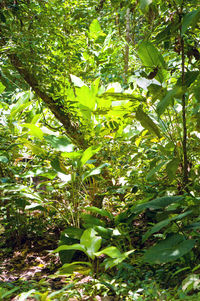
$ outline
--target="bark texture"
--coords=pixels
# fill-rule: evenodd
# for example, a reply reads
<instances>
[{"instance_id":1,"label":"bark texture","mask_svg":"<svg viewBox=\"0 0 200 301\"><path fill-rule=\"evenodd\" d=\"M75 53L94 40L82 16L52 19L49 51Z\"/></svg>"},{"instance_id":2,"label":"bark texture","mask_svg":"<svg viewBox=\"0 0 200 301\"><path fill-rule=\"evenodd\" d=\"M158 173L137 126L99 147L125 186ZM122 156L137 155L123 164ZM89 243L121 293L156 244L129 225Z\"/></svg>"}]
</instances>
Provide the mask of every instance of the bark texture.
<instances>
[{"instance_id":1,"label":"bark texture","mask_svg":"<svg viewBox=\"0 0 200 301\"><path fill-rule=\"evenodd\" d=\"M84 136L81 132L79 126L71 120L70 113L66 109L64 105L61 100L55 100L45 91L41 88L36 78L35 77L20 60L15 53L8 53L7 55L12 65L19 73L25 81L32 89L35 93L47 106L54 115L61 123L66 130L66 134L75 145L82 149L86 149L89 145L88 146L88 141L85 140ZM5 46L6 42L0 28L0 33L1 37L0 42L0 46Z\"/></svg>"}]
</instances>

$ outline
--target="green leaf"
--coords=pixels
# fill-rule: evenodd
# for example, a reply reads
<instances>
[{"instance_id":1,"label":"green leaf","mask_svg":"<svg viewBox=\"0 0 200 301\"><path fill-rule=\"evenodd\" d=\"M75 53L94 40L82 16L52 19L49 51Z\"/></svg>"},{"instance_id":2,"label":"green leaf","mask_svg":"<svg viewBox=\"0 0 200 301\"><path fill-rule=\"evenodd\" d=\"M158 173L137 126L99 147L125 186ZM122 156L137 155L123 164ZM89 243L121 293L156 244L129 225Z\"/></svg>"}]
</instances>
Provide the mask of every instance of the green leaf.
<instances>
[{"instance_id":1,"label":"green leaf","mask_svg":"<svg viewBox=\"0 0 200 301\"><path fill-rule=\"evenodd\" d=\"M59 157L58 156L56 157L51 161L51 165L55 171L66 174L68 174L68 172L64 165L62 163Z\"/></svg>"},{"instance_id":2,"label":"green leaf","mask_svg":"<svg viewBox=\"0 0 200 301\"><path fill-rule=\"evenodd\" d=\"M0 82L0 94L3 93L6 87L1 83L3 82Z\"/></svg>"},{"instance_id":3,"label":"green leaf","mask_svg":"<svg viewBox=\"0 0 200 301\"><path fill-rule=\"evenodd\" d=\"M110 218L112 221L113 217L112 214L108 211L104 209L101 209L93 206L91 207L86 207L85 210L88 211L99 214L99 215Z\"/></svg>"},{"instance_id":4,"label":"green leaf","mask_svg":"<svg viewBox=\"0 0 200 301\"><path fill-rule=\"evenodd\" d=\"M159 116L161 116L164 112L167 107L171 104L172 104L172 101L177 92L177 88L173 88L175 89L172 89L168 91L167 92L163 99L158 103L156 110Z\"/></svg>"},{"instance_id":5,"label":"green leaf","mask_svg":"<svg viewBox=\"0 0 200 301\"><path fill-rule=\"evenodd\" d=\"M166 219L160 222L155 225L143 235L142 240L143 243L153 234L160 231L162 228L169 224L171 220L169 219L170 218Z\"/></svg>"},{"instance_id":6,"label":"green leaf","mask_svg":"<svg viewBox=\"0 0 200 301\"><path fill-rule=\"evenodd\" d=\"M44 137L47 142L50 143L53 148L58 151L65 152L72 152L74 148L74 146L71 142L67 137L59 137L52 135L45 135Z\"/></svg>"},{"instance_id":7,"label":"green leaf","mask_svg":"<svg viewBox=\"0 0 200 301\"><path fill-rule=\"evenodd\" d=\"M11 109L10 118L12 118L12 119L16 117L17 114L22 112L23 111L31 105L31 102L25 102L27 103L17 104Z\"/></svg>"},{"instance_id":8,"label":"green leaf","mask_svg":"<svg viewBox=\"0 0 200 301\"><path fill-rule=\"evenodd\" d=\"M100 35L104 34L103 33L101 29L101 27L98 20L96 19L94 19L90 25L89 28L89 36L94 39L97 39L99 36Z\"/></svg>"},{"instance_id":9,"label":"green leaf","mask_svg":"<svg viewBox=\"0 0 200 301\"><path fill-rule=\"evenodd\" d=\"M165 263L176 260L177 259L181 257L187 253L193 248L195 244L195 240L185 240L183 235L177 234L175 234L171 236L160 242L146 251L145 255L143 257L143 261L147 262L151 264L160 264Z\"/></svg>"},{"instance_id":10,"label":"green leaf","mask_svg":"<svg viewBox=\"0 0 200 301\"><path fill-rule=\"evenodd\" d=\"M91 229L86 229L83 233L80 240L81 245L82 245L86 248L87 252L87 255L92 259L96 258L95 257L94 253L98 251L101 245L102 238L99 236L97 236L97 232L94 229L90 228Z\"/></svg>"},{"instance_id":11,"label":"green leaf","mask_svg":"<svg viewBox=\"0 0 200 301\"><path fill-rule=\"evenodd\" d=\"M94 230L103 238L106 239L110 239L113 233L113 229L107 228L100 226L94 226Z\"/></svg>"},{"instance_id":12,"label":"green leaf","mask_svg":"<svg viewBox=\"0 0 200 301\"><path fill-rule=\"evenodd\" d=\"M189 87L197 78L199 74L199 71L188 71L185 73L184 80L184 86ZM177 85L181 86L182 84L182 77L180 77L177 81Z\"/></svg>"},{"instance_id":13,"label":"green leaf","mask_svg":"<svg viewBox=\"0 0 200 301\"><path fill-rule=\"evenodd\" d=\"M180 162L181 161L177 158L173 158L175 159L170 160L166 166L166 169L168 177L171 181L174 180L175 176L176 176L176 172Z\"/></svg>"},{"instance_id":14,"label":"green leaf","mask_svg":"<svg viewBox=\"0 0 200 301\"><path fill-rule=\"evenodd\" d=\"M166 226L171 222L175 220L180 220L188 215L192 213L191 209L190 211L187 211L181 214L179 214L175 216L171 217L173 218L168 218L156 224L144 234L142 240L143 242L147 240L149 236L150 236L155 233L160 231L162 228Z\"/></svg>"},{"instance_id":15,"label":"green leaf","mask_svg":"<svg viewBox=\"0 0 200 301\"><path fill-rule=\"evenodd\" d=\"M122 256L122 255L118 248L117 248L113 246L109 247L108 247L100 251L95 253L96 256L101 256L103 254L107 255L112 258L118 258Z\"/></svg>"},{"instance_id":16,"label":"green leaf","mask_svg":"<svg viewBox=\"0 0 200 301\"><path fill-rule=\"evenodd\" d=\"M23 123L25 124L20 124L21 127L24 127L29 129L30 131L27 133L35 137L40 139L41 141L43 138L43 133L41 129L35 125L33 124L27 123Z\"/></svg>"},{"instance_id":17,"label":"green leaf","mask_svg":"<svg viewBox=\"0 0 200 301\"><path fill-rule=\"evenodd\" d=\"M4 163L8 163L9 161L7 157L2 155L0 157L0 162Z\"/></svg>"},{"instance_id":18,"label":"green leaf","mask_svg":"<svg viewBox=\"0 0 200 301\"><path fill-rule=\"evenodd\" d=\"M83 154L81 158L79 163L81 168L82 167L83 167L86 162L95 154L101 149L101 146L97 145L98 146L92 146L86 149Z\"/></svg>"},{"instance_id":19,"label":"green leaf","mask_svg":"<svg viewBox=\"0 0 200 301\"><path fill-rule=\"evenodd\" d=\"M95 175L101 174L102 170L104 167L108 167L110 165L107 163L105 163L97 167L85 172L82 176L82 179L83 181L89 177Z\"/></svg>"},{"instance_id":20,"label":"green leaf","mask_svg":"<svg viewBox=\"0 0 200 301\"><path fill-rule=\"evenodd\" d=\"M71 263L67 263L62 266L57 274L60 275L71 274L75 272L78 272L84 275L89 274L90 270L91 272L92 264L88 262L75 262Z\"/></svg>"},{"instance_id":21,"label":"green leaf","mask_svg":"<svg viewBox=\"0 0 200 301\"><path fill-rule=\"evenodd\" d=\"M165 73L163 69L167 68L164 60L162 56L152 43L151 43L147 41L144 41L140 43L138 49L138 55L141 60L146 68L154 69L156 66L158 69L158 71L156 76L155 77L158 81L162 83L164 81L165 77Z\"/></svg>"},{"instance_id":22,"label":"green leaf","mask_svg":"<svg viewBox=\"0 0 200 301\"><path fill-rule=\"evenodd\" d=\"M165 197L160 197L148 202L141 204L138 205L132 208L131 211L134 213L138 213L148 208L149 209L162 209L168 206L173 203L177 203L183 200L185 198L182 196L163 196Z\"/></svg>"},{"instance_id":23,"label":"green leaf","mask_svg":"<svg viewBox=\"0 0 200 301\"><path fill-rule=\"evenodd\" d=\"M130 250L130 251L123 253L118 256L114 257L112 257L112 254L115 254L111 252L111 253L109 252L111 256L110 257L112 258L106 258L103 263L105 267L106 270L111 268L117 265L126 259L129 255L130 254L133 252L134 252L134 250ZM106 249L112 248L116 248L114 247L109 247ZM101 253L104 254L106 253ZM106 255L108 255L107 253ZM105 249L104 250L105 252ZM116 253L117 255L117 252Z\"/></svg>"},{"instance_id":24,"label":"green leaf","mask_svg":"<svg viewBox=\"0 0 200 301\"><path fill-rule=\"evenodd\" d=\"M159 171L162 167L164 165L165 165L166 162L165 161L158 164L158 165L151 169L151 171L147 174L146 179L149 180L153 177L153 175Z\"/></svg>"},{"instance_id":25,"label":"green leaf","mask_svg":"<svg viewBox=\"0 0 200 301\"><path fill-rule=\"evenodd\" d=\"M142 106L139 106L136 113L136 118L141 124L144 128L148 130L152 133L155 134L158 138L162 138L161 137L160 131L158 127L148 115L143 111Z\"/></svg>"},{"instance_id":26,"label":"green leaf","mask_svg":"<svg viewBox=\"0 0 200 301\"><path fill-rule=\"evenodd\" d=\"M87 254L86 251L86 249L84 245L78 244L75 244L71 245L62 245L57 248L57 249L52 252L53 253L55 253L66 250L78 250L84 252L86 254Z\"/></svg>"},{"instance_id":27,"label":"green leaf","mask_svg":"<svg viewBox=\"0 0 200 301\"><path fill-rule=\"evenodd\" d=\"M190 27L194 28L199 20L200 16L200 9L196 10L193 10L193 11L186 14L183 18L181 32L182 35L184 35L189 27L192 26Z\"/></svg>"},{"instance_id":28,"label":"green leaf","mask_svg":"<svg viewBox=\"0 0 200 301\"><path fill-rule=\"evenodd\" d=\"M89 228L95 226L103 226L103 227L105 226L105 222L101 220L100 219L93 216L89 214L82 214L81 217L83 221L83 225L85 228Z\"/></svg>"},{"instance_id":29,"label":"green leaf","mask_svg":"<svg viewBox=\"0 0 200 301\"><path fill-rule=\"evenodd\" d=\"M152 2L154 0L139 0L140 9L144 12L147 11L147 10L149 6Z\"/></svg>"},{"instance_id":30,"label":"green leaf","mask_svg":"<svg viewBox=\"0 0 200 301\"><path fill-rule=\"evenodd\" d=\"M72 237L71 238L80 240L81 237L83 233L83 229L72 227L68 227L68 228L64 230L61 234L61 238L60 238L62 241L62 238L68 237Z\"/></svg>"},{"instance_id":31,"label":"green leaf","mask_svg":"<svg viewBox=\"0 0 200 301\"><path fill-rule=\"evenodd\" d=\"M36 154L37 155L42 155L40 154L44 155L45 153L45 151L40 147L39 147L36 145L32 143L25 139L24 140L24 146L25 146L32 151L32 153Z\"/></svg>"}]
</instances>

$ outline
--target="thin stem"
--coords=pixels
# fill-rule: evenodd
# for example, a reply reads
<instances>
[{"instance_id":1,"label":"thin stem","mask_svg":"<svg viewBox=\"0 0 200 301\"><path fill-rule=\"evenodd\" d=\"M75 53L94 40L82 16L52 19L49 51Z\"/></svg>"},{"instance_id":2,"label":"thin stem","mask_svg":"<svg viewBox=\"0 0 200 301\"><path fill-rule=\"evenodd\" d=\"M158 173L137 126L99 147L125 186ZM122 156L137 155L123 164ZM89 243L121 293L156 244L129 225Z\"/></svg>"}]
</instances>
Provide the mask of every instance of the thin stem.
<instances>
[{"instance_id":1,"label":"thin stem","mask_svg":"<svg viewBox=\"0 0 200 301\"><path fill-rule=\"evenodd\" d=\"M187 133L186 114L186 97L185 92L182 97L182 117L183 135L182 143L183 149L183 188L186 188L188 184L188 168L187 149ZM184 87L185 81L185 60L184 43L184 39L185 38L181 37L181 58L182 76L182 87Z\"/></svg>"}]
</instances>

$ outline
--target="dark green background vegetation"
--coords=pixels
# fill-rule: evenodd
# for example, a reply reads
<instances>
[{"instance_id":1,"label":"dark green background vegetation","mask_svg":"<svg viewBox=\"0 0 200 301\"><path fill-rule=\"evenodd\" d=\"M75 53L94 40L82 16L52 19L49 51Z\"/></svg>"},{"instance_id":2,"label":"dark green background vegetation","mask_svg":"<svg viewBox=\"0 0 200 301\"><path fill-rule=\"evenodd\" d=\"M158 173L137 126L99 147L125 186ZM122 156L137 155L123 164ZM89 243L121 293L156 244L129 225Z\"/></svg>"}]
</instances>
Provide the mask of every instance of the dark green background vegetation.
<instances>
[{"instance_id":1,"label":"dark green background vegetation","mask_svg":"<svg viewBox=\"0 0 200 301\"><path fill-rule=\"evenodd\" d=\"M1 202L0 223L2 266L0 270L0 300L200 300L200 279L199 275L200 265L200 105L200 7L197 1L181 0L99 0L63 1L27 0L21 1L1 0L0 5L0 197ZM59 262L44 275L42 270L38 279L32 278L24 284L26 276L10 282L5 276L5 263L16 251L22 254L29 253L38 240L43 247L36 252L52 251L50 262L55 256L59 256ZM49 284L49 279L63 279L57 290Z\"/></svg>"}]
</instances>

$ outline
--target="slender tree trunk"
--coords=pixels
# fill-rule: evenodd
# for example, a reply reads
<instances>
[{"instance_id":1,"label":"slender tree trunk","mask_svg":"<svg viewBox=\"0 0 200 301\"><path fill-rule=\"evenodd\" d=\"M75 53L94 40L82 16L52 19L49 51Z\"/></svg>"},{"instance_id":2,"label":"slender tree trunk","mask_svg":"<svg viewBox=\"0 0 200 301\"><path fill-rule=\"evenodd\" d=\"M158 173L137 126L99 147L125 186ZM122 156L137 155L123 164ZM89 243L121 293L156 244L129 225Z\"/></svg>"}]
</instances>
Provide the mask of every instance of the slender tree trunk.
<instances>
[{"instance_id":1,"label":"slender tree trunk","mask_svg":"<svg viewBox=\"0 0 200 301\"><path fill-rule=\"evenodd\" d=\"M187 148L187 133L186 114L186 97L185 92L182 97L182 115L183 133L183 138L182 142L183 150L183 188L186 188L188 183L188 167ZM181 41L181 45L182 51L181 50L182 56L182 87L184 86L185 78L185 62L184 45L184 41L182 37Z\"/></svg>"},{"instance_id":2,"label":"slender tree trunk","mask_svg":"<svg viewBox=\"0 0 200 301\"><path fill-rule=\"evenodd\" d=\"M187 146L187 130L186 111L186 97L185 92L182 96L182 116L183 136L182 140L183 154L183 172L182 183L183 189L187 190L188 180L188 165ZM181 62L182 82L182 87L186 86L185 85L185 50L184 39L181 34L181 27L180 29L180 36L181 56ZM180 19L180 23L181 25L182 17L182 9L181 7Z\"/></svg>"},{"instance_id":3,"label":"slender tree trunk","mask_svg":"<svg viewBox=\"0 0 200 301\"><path fill-rule=\"evenodd\" d=\"M124 57L124 77L126 83L127 81L128 74L129 62L129 44L131 40L130 33L130 8L127 8L126 15L126 41Z\"/></svg>"}]
</instances>

